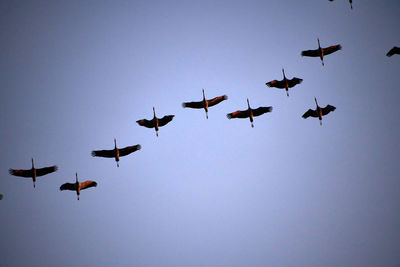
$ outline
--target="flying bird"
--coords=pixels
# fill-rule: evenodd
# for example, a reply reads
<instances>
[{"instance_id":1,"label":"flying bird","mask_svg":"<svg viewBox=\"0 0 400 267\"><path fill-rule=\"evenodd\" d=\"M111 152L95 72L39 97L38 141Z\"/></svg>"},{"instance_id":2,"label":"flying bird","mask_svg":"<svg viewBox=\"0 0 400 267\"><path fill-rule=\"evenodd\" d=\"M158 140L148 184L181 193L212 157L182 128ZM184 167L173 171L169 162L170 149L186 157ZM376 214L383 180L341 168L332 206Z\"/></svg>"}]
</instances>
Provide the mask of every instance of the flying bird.
<instances>
[{"instance_id":1,"label":"flying bird","mask_svg":"<svg viewBox=\"0 0 400 267\"><path fill-rule=\"evenodd\" d=\"M314 57L320 57L322 64L323 65L324 65L324 61L323 60L324 56L328 55L342 49L340 48L342 48L340 44L331 46L325 48L321 48L319 39L317 39L318 41L318 49L312 50L306 50L301 52L302 57L303 56Z\"/></svg>"},{"instance_id":2,"label":"flying bird","mask_svg":"<svg viewBox=\"0 0 400 267\"><path fill-rule=\"evenodd\" d=\"M156 117L155 108L154 106L153 108L153 114L154 116L152 120L143 119L141 120L135 121L141 126L143 126L149 128L155 128L156 134L157 137L158 135L159 126L160 127L164 126L167 124L173 119L174 115L167 115L163 117L160 119Z\"/></svg>"},{"instance_id":3,"label":"flying bird","mask_svg":"<svg viewBox=\"0 0 400 267\"><path fill-rule=\"evenodd\" d=\"M117 145L115 137L114 139L114 143L115 145L113 150L96 150L91 152L92 156L95 157L115 158L116 164L117 162L117 167L119 167L119 159L120 157L128 155L136 151L141 149L141 145L139 144L133 146L129 146L121 149L117 148Z\"/></svg>"},{"instance_id":4,"label":"flying bird","mask_svg":"<svg viewBox=\"0 0 400 267\"><path fill-rule=\"evenodd\" d=\"M56 165L48 167L40 168L35 168L34 164L34 160L32 157L32 168L27 170L21 169L9 169L9 173L12 175L21 177L32 178L33 180L33 186L35 187L36 180L38 176L41 176L57 171L58 167Z\"/></svg>"},{"instance_id":5,"label":"flying bird","mask_svg":"<svg viewBox=\"0 0 400 267\"><path fill-rule=\"evenodd\" d=\"M288 89L293 87L298 84L299 84L304 80L299 78L294 77L291 79L287 79L285 75L284 69L282 69L283 76L283 80L277 81L279 80L274 80L266 83L267 86L269 87L273 87L281 89L285 89L286 91L287 96L289 96Z\"/></svg>"},{"instance_id":6,"label":"flying bird","mask_svg":"<svg viewBox=\"0 0 400 267\"><path fill-rule=\"evenodd\" d=\"M336 107L329 105L323 108L320 107L317 102L317 99L314 97L316 105L316 110L314 110L310 109L301 116L305 119L311 116L312 117L318 117L320 122L321 127L322 125L322 116L326 115L332 111L333 111L337 108Z\"/></svg>"},{"instance_id":7,"label":"flying bird","mask_svg":"<svg viewBox=\"0 0 400 267\"><path fill-rule=\"evenodd\" d=\"M386 55L386 56L390 57L394 55L395 54L400 54L400 48L395 46L390 50L389 51Z\"/></svg>"},{"instance_id":8,"label":"flying bird","mask_svg":"<svg viewBox=\"0 0 400 267\"><path fill-rule=\"evenodd\" d=\"M204 108L206 115L207 120L208 118L208 107L210 107L216 105L221 102L229 98L228 97L227 95L220 96L207 100L205 97L204 89L202 89L203 96L203 100L202 101L194 102L186 102L182 103L183 108L187 108L186 107L190 108L199 109Z\"/></svg>"},{"instance_id":9,"label":"flying bird","mask_svg":"<svg viewBox=\"0 0 400 267\"><path fill-rule=\"evenodd\" d=\"M353 9L352 2L352 0L349 0L350 5L351 9ZM335 0L328 0L332 2L333 1Z\"/></svg>"},{"instance_id":10,"label":"flying bird","mask_svg":"<svg viewBox=\"0 0 400 267\"><path fill-rule=\"evenodd\" d=\"M239 110L232 113L227 114L227 118L229 119L236 118L249 118L251 123L251 127L254 127L253 121L253 117L262 115L262 114L273 111L272 110L272 107L260 107L256 109L252 109L249 104L249 100L247 99L248 110L241 111Z\"/></svg>"},{"instance_id":11,"label":"flying bird","mask_svg":"<svg viewBox=\"0 0 400 267\"><path fill-rule=\"evenodd\" d=\"M87 189L85 188L95 187L97 186L97 182L89 180L88 180L84 182L79 182L78 179L78 175L76 172L76 182L74 183L64 183L60 188L61 191L65 190L76 191L78 201L79 199L81 189L82 190Z\"/></svg>"},{"instance_id":12,"label":"flying bird","mask_svg":"<svg viewBox=\"0 0 400 267\"><path fill-rule=\"evenodd\" d=\"M3 198L3 194L0 194L0 200L4 199Z\"/></svg>"}]
</instances>

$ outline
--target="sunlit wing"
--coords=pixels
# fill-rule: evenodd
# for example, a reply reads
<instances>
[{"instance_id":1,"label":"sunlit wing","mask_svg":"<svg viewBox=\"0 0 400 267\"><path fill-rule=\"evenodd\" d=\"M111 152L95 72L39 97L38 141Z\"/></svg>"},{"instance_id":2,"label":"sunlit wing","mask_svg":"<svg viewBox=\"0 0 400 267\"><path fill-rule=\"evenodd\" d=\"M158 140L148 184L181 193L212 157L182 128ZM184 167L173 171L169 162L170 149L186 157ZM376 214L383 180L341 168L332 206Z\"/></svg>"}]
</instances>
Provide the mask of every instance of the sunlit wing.
<instances>
[{"instance_id":1,"label":"sunlit wing","mask_svg":"<svg viewBox=\"0 0 400 267\"><path fill-rule=\"evenodd\" d=\"M245 118L249 117L249 113L248 110L240 111L241 110L237 111L227 114L228 119L237 118Z\"/></svg>"},{"instance_id":2,"label":"sunlit wing","mask_svg":"<svg viewBox=\"0 0 400 267\"><path fill-rule=\"evenodd\" d=\"M119 152L120 156L125 156L130 154L136 151L141 149L141 145L139 143L138 145L125 147L126 148L119 149Z\"/></svg>"},{"instance_id":3,"label":"sunlit wing","mask_svg":"<svg viewBox=\"0 0 400 267\"><path fill-rule=\"evenodd\" d=\"M337 108L336 107L329 105L325 106L327 107L322 108L322 115L326 115L332 111L333 111Z\"/></svg>"},{"instance_id":4,"label":"sunlit wing","mask_svg":"<svg viewBox=\"0 0 400 267\"><path fill-rule=\"evenodd\" d=\"M330 46L326 48L323 48L323 51L324 55L328 55L335 52L339 50L341 50L342 46L341 48L341 45L337 44L339 45Z\"/></svg>"},{"instance_id":5,"label":"sunlit wing","mask_svg":"<svg viewBox=\"0 0 400 267\"><path fill-rule=\"evenodd\" d=\"M111 158L115 157L115 151L113 150L98 150L96 151L92 151L91 155L94 157L102 157Z\"/></svg>"},{"instance_id":6,"label":"sunlit wing","mask_svg":"<svg viewBox=\"0 0 400 267\"><path fill-rule=\"evenodd\" d=\"M298 84L299 84L304 80L299 78L293 77L295 78L293 78L290 80L288 80L288 87L291 88Z\"/></svg>"},{"instance_id":7,"label":"sunlit wing","mask_svg":"<svg viewBox=\"0 0 400 267\"><path fill-rule=\"evenodd\" d=\"M151 128L155 127L155 122L154 118L151 120L144 119L136 121L140 126L145 126L143 127Z\"/></svg>"},{"instance_id":8,"label":"sunlit wing","mask_svg":"<svg viewBox=\"0 0 400 267\"><path fill-rule=\"evenodd\" d=\"M280 89L285 88L285 84L284 84L283 80L279 81L278 80L274 80L269 82L268 82L265 84L269 87L282 88Z\"/></svg>"},{"instance_id":9,"label":"sunlit wing","mask_svg":"<svg viewBox=\"0 0 400 267\"><path fill-rule=\"evenodd\" d=\"M46 167L38 169L36 169L36 174L37 176L41 176L57 171L58 167L54 165L55 166Z\"/></svg>"},{"instance_id":10,"label":"sunlit wing","mask_svg":"<svg viewBox=\"0 0 400 267\"><path fill-rule=\"evenodd\" d=\"M61 185L60 190L72 190L72 191L76 190L76 184L74 183L63 183L65 184Z\"/></svg>"},{"instance_id":11,"label":"sunlit wing","mask_svg":"<svg viewBox=\"0 0 400 267\"><path fill-rule=\"evenodd\" d=\"M256 109L251 110L253 111L253 116L259 116L265 113L270 112L272 111L272 107L271 106L269 107L260 107Z\"/></svg>"},{"instance_id":12,"label":"sunlit wing","mask_svg":"<svg viewBox=\"0 0 400 267\"><path fill-rule=\"evenodd\" d=\"M29 170L18 169L18 170L13 169L9 169L9 173L12 175L22 177L32 177L33 173L31 169Z\"/></svg>"},{"instance_id":13,"label":"sunlit wing","mask_svg":"<svg viewBox=\"0 0 400 267\"><path fill-rule=\"evenodd\" d=\"M317 49L315 50L306 50L301 52L302 57L303 56L314 57L319 57L319 50Z\"/></svg>"},{"instance_id":14,"label":"sunlit wing","mask_svg":"<svg viewBox=\"0 0 400 267\"><path fill-rule=\"evenodd\" d=\"M200 102L186 102L182 103L183 108L195 108L197 109L204 108L204 104L203 101L198 101Z\"/></svg>"},{"instance_id":15,"label":"sunlit wing","mask_svg":"<svg viewBox=\"0 0 400 267\"><path fill-rule=\"evenodd\" d=\"M305 119L311 116L312 117L319 117L317 111L315 110L310 109L301 116Z\"/></svg>"},{"instance_id":16,"label":"sunlit wing","mask_svg":"<svg viewBox=\"0 0 400 267\"><path fill-rule=\"evenodd\" d=\"M395 46L390 50L389 51L386 55L386 56L390 57L394 55L395 54L400 54L400 48Z\"/></svg>"},{"instance_id":17,"label":"sunlit wing","mask_svg":"<svg viewBox=\"0 0 400 267\"><path fill-rule=\"evenodd\" d=\"M163 117L164 118L159 119L159 125L160 127L165 125L169 123L173 119L174 115L167 115Z\"/></svg>"},{"instance_id":18,"label":"sunlit wing","mask_svg":"<svg viewBox=\"0 0 400 267\"><path fill-rule=\"evenodd\" d=\"M227 95L226 95L222 95L224 96L219 96L211 99L206 101L208 101L208 106L210 107L215 105L229 98L228 97Z\"/></svg>"},{"instance_id":19,"label":"sunlit wing","mask_svg":"<svg viewBox=\"0 0 400 267\"><path fill-rule=\"evenodd\" d=\"M94 181L91 181L90 180L83 182L79 183L80 187L81 190L92 187L96 187L97 185L98 184Z\"/></svg>"}]
</instances>

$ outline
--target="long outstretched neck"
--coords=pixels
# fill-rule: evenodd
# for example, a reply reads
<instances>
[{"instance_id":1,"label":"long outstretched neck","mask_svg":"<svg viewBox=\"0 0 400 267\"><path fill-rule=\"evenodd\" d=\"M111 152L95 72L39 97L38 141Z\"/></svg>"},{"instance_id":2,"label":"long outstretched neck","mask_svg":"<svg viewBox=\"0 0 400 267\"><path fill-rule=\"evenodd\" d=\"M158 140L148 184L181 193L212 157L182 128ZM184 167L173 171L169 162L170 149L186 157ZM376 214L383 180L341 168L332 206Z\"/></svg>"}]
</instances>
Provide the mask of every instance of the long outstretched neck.
<instances>
[{"instance_id":1,"label":"long outstretched neck","mask_svg":"<svg viewBox=\"0 0 400 267\"><path fill-rule=\"evenodd\" d=\"M204 88L202 88L203 100L205 101L206 100L205 95Z\"/></svg>"},{"instance_id":2,"label":"long outstretched neck","mask_svg":"<svg viewBox=\"0 0 400 267\"><path fill-rule=\"evenodd\" d=\"M247 103L249 111L251 109L249 104L249 100L247 98Z\"/></svg>"},{"instance_id":3,"label":"long outstretched neck","mask_svg":"<svg viewBox=\"0 0 400 267\"><path fill-rule=\"evenodd\" d=\"M76 183L78 184L79 183L78 179L78 175L76 171Z\"/></svg>"},{"instance_id":4,"label":"long outstretched neck","mask_svg":"<svg viewBox=\"0 0 400 267\"><path fill-rule=\"evenodd\" d=\"M314 97L317 108L319 107L317 101L318 100Z\"/></svg>"},{"instance_id":5,"label":"long outstretched neck","mask_svg":"<svg viewBox=\"0 0 400 267\"><path fill-rule=\"evenodd\" d=\"M34 158L31 158L32 165L32 169L34 169Z\"/></svg>"},{"instance_id":6,"label":"long outstretched neck","mask_svg":"<svg viewBox=\"0 0 400 267\"><path fill-rule=\"evenodd\" d=\"M286 79L285 72L283 68L282 67L283 78Z\"/></svg>"},{"instance_id":7,"label":"long outstretched neck","mask_svg":"<svg viewBox=\"0 0 400 267\"><path fill-rule=\"evenodd\" d=\"M321 49L320 42L319 38L317 38L318 44L318 48Z\"/></svg>"},{"instance_id":8,"label":"long outstretched neck","mask_svg":"<svg viewBox=\"0 0 400 267\"><path fill-rule=\"evenodd\" d=\"M153 109L153 116L156 117L155 108L154 106Z\"/></svg>"},{"instance_id":9,"label":"long outstretched neck","mask_svg":"<svg viewBox=\"0 0 400 267\"><path fill-rule=\"evenodd\" d=\"M114 141L115 149L117 149L116 137L115 139L114 137Z\"/></svg>"}]
</instances>

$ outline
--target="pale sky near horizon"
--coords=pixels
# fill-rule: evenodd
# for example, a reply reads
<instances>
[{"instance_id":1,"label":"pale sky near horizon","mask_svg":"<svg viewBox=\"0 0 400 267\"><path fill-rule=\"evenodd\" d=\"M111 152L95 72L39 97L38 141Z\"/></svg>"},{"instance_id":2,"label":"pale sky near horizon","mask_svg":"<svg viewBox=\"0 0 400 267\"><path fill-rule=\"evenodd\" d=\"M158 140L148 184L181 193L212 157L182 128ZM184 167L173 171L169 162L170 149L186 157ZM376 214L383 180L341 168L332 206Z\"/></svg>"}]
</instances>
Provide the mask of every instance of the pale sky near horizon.
<instances>
[{"instance_id":1,"label":"pale sky near horizon","mask_svg":"<svg viewBox=\"0 0 400 267\"><path fill-rule=\"evenodd\" d=\"M386 53L394 46L400 46L400 1L353 1L353 11L347 0L266 1L0 1L0 118L1 124L0 199L0 266L398 266L400 262L400 223L399 110L400 54L387 58ZM40 178L33 189L32 180L8 175L8 168L29 169L32 156L37 167L58 165L59 171ZM112 149L114 137L119 147L140 144L143 149L121 159L119 169L113 159L92 158L91 150ZM204 110L182 109L181 102L201 100L203 87L207 98L227 94L229 99L209 109L209 120L205 118ZM254 118L254 129L247 119L226 119L226 113L247 109L246 97L252 107L273 106L273 112ZM160 129L158 138L153 130L136 125L139 119L151 119L154 105L158 116L174 114L173 121ZM341 43L343 49L325 57L323 66L318 58L300 57L301 50L317 49L317 37L323 47ZM74 181L76 171L81 181L96 180L99 186L82 191L78 202L74 192L59 191L61 184ZM289 90L289 97L281 90L265 87L266 82L282 78L282 67L288 77L302 78L304 82ZM334 105L337 109L323 118L322 128L316 118L301 119L301 115L309 108L315 109L314 96L321 106Z\"/></svg>"}]
</instances>

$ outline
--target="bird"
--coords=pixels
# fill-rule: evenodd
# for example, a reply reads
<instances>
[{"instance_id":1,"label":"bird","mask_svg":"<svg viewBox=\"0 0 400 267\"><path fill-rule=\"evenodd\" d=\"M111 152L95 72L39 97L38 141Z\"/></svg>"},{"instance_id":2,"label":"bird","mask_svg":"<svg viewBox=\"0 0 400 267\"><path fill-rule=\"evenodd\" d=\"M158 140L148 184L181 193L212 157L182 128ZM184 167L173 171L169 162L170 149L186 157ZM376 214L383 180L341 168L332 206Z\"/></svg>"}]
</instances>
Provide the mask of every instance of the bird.
<instances>
[{"instance_id":1,"label":"bird","mask_svg":"<svg viewBox=\"0 0 400 267\"><path fill-rule=\"evenodd\" d=\"M35 186L36 180L38 176L41 176L57 171L58 167L58 166L55 165L53 166L41 168L35 168L34 164L34 160L33 158L31 159L32 163L32 168L27 170L21 169L9 169L9 173L12 175L21 177L32 178L33 180L33 186L35 189Z\"/></svg>"},{"instance_id":2,"label":"bird","mask_svg":"<svg viewBox=\"0 0 400 267\"><path fill-rule=\"evenodd\" d=\"M273 80L265 84L269 87L273 87L281 89L285 88L287 96L289 96L288 89L289 88L291 88L298 84L299 84L304 80L296 77L291 78L293 79L287 79L285 75L284 69L282 69L283 76L283 80L277 81L279 80Z\"/></svg>"},{"instance_id":3,"label":"bird","mask_svg":"<svg viewBox=\"0 0 400 267\"><path fill-rule=\"evenodd\" d=\"M252 109L249 104L249 100L247 99L248 110L241 111L239 110L232 113L228 113L227 116L228 119L237 118L249 118L251 123L251 127L253 128L254 126L253 121L253 117L262 115L262 114L273 111L272 110L272 107L260 107L256 109Z\"/></svg>"},{"instance_id":4,"label":"bird","mask_svg":"<svg viewBox=\"0 0 400 267\"><path fill-rule=\"evenodd\" d=\"M392 49L387 52L386 56L390 57L394 55L395 54L400 54L400 48L396 46L395 45Z\"/></svg>"},{"instance_id":5,"label":"bird","mask_svg":"<svg viewBox=\"0 0 400 267\"><path fill-rule=\"evenodd\" d=\"M208 100L205 98L204 87L202 90L203 95L203 99L202 101L194 102L186 102L182 103L183 108L189 107L187 108L193 108L197 109L204 108L206 115L207 120L208 118L208 107L210 107L216 105L221 102L229 98L228 97L227 95L219 96Z\"/></svg>"},{"instance_id":6,"label":"bird","mask_svg":"<svg viewBox=\"0 0 400 267\"><path fill-rule=\"evenodd\" d=\"M98 157L115 158L116 164L117 162L117 167L119 167L119 159L120 157L128 155L136 151L141 149L141 145L139 144L133 146L129 146L121 149L117 148L116 138L114 138L114 143L115 145L113 150L96 150L91 152L92 157Z\"/></svg>"},{"instance_id":7,"label":"bird","mask_svg":"<svg viewBox=\"0 0 400 267\"><path fill-rule=\"evenodd\" d=\"M322 116L326 115L332 111L333 111L337 108L333 106L328 104L326 107L322 108L318 105L317 101L318 100L314 97L316 105L316 110L314 110L310 109L301 116L305 119L311 116L312 117L318 117L320 122L321 127L322 125Z\"/></svg>"},{"instance_id":8,"label":"bird","mask_svg":"<svg viewBox=\"0 0 400 267\"><path fill-rule=\"evenodd\" d=\"M174 115L167 115L163 117L160 119L156 117L155 108L154 106L153 108L153 114L154 116L152 120L143 119L141 120L135 121L141 126L143 126L149 128L155 128L156 134L157 138L158 137L158 133L159 127L165 126L167 124L174 118Z\"/></svg>"},{"instance_id":9,"label":"bird","mask_svg":"<svg viewBox=\"0 0 400 267\"><path fill-rule=\"evenodd\" d=\"M320 41L321 40L317 39L318 43L318 49L312 50L306 50L301 52L302 57L303 56L314 57L320 57L322 64L324 67L324 62L323 60L324 56L328 55L342 49L342 46L339 44L331 46L325 48L321 48L320 45Z\"/></svg>"},{"instance_id":10,"label":"bird","mask_svg":"<svg viewBox=\"0 0 400 267\"><path fill-rule=\"evenodd\" d=\"M351 9L353 9L352 2L352 0L349 0L350 5ZM335 0L328 0L332 2L333 1Z\"/></svg>"},{"instance_id":11,"label":"bird","mask_svg":"<svg viewBox=\"0 0 400 267\"><path fill-rule=\"evenodd\" d=\"M4 199L3 198L3 194L0 194L0 200Z\"/></svg>"},{"instance_id":12,"label":"bird","mask_svg":"<svg viewBox=\"0 0 400 267\"><path fill-rule=\"evenodd\" d=\"M76 191L78 201L80 198L79 199L80 194L80 191L86 189L86 188L95 187L97 186L97 182L89 180L83 182L79 182L78 179L78 175L76 172L76 182L74 183L65 183L59 187L61 191L65 190Z\"/></svg>"}]
</instances>

